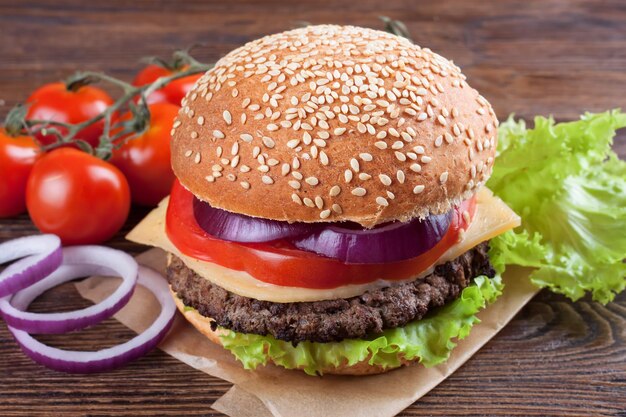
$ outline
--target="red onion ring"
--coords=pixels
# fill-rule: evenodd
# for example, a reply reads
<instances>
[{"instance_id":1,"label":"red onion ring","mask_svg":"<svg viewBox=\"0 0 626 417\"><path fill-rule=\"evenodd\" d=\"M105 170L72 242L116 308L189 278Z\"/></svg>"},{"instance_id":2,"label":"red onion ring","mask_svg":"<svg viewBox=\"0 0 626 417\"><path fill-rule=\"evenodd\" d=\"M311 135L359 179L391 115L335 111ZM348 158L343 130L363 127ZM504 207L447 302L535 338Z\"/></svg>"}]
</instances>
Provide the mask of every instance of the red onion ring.
<instances>
[{"instance_id":1,"label":"red onion ring","mask_svg":"<svg viewBox=\"0 0 626 417\"><path fill-rule=\"evenodd\" d=\"M126 305L132 295L137 279L138 265L132 257L123 252L104 247L93 246L63 248L63 264L49 276L33 285L17 292L13 296L0 299L0 312L7 324L16 329L23 330L32 334L59 334L81 329L98 323L110 317ZM41 314L24 311L14 306L28 306L36 297L49 289L76 278L83 277L89 275L113 275L122 277L122 284L110 295L100 302L87 308L70 312ZM31 258L25 258L20 262L28 262ZM106 260L107 266L101 264Z\"/></svg>"},{"instance_id":2,"label":"red onion ring","mask_svg":"<svg viewBox=\"0 0 626 417\"><path fill-rule=\"evenodd\" d=\"M307 223L291 223L247 216L212 207L207 203L194 198L193 203L194 215L199 226L209 234L223 240L241 243L258 243L287 238L291 238L313 233L320 229L319 225Z\"/></svg>"},{"instance_id":3,"label":"red onion ring","mask_svg":"<svg viewBox=\"0 0 626 417\"><path fill-rule=\"evenodd\" d=\"M44 278L58 268L62 261L61 241L56 235L47 234L14 239L0 244L0 264L29 256L28 260L17 262L10 265L0 273L0 298L25 288Z\"/></svg>"},{"instance_id":4,"label":"red onion ring","mask_svg":"<svg viewBox=\"0 0 626 417\"><path fill-rule=\"evenodd\" d=\"M416 257L431 249L441 240L448 230L454 210L441 215L432 215L423 220L414 219L408 222L396 222L371 229L364 229L358 225L354 228L346 227L346 223L328 223L322 224L300 223L292 223L252 217L216 208L193 197L193 212L198 226L210 235L223 240L241 243L261 243L284 239L290 242L299 249L338 260L350 264L365 264L397 262Z\"/></svg>"},{"instance_id":5,"label":"red onion ring","mask_svg":"<svg viewBox=\"0 0 626 417\"><path fill-rule=\"evenodd\" d=\"M25 354L42 365L55 370L71 373L93 373L116 368L142 356L157 346L167 333L175 317L176 307L166 282L160 274L150 269L140 266L138 283L153 293L161 305L161 312L155 321L143 332L123 344L97 351L70 351L51 347L36 340L25 331L8 326L8 328ZM23 310L29 307L25 296L15 307Z\"/></svg>"},{"instance_id":6,"label":"red onion ring","mask_svg":"<svg viewBox=\"0 0 626 417\"><path fill-rule=\"evenodd\" d=\"M351 229L335 225L323 229L316 233L290 240L298 249L305 250L352 264L366 264L396 262L416 257L433 248L443 237L448 232L454 210L440 215L432 215L423 220L415 219L406 223L395 222L372 229L364 230L359 228Z\"/></svg>"}]
</instances>

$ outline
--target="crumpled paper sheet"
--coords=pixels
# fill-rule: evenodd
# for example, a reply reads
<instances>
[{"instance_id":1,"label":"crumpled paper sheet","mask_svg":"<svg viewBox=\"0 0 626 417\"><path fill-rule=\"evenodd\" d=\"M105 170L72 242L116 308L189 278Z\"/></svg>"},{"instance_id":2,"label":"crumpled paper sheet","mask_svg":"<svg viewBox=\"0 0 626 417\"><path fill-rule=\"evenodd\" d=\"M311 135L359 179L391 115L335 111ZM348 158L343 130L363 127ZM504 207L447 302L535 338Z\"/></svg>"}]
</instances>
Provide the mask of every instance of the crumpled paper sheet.
<instances>
[{"instance_id":1,"label":"crumpled paper sheet","mask_svg":"<svg viewBox=\"0 0 626 417\"><path fill-rule=\"evenodd\" d=\"M261 367L254 371L246 371L227 350L211 342L203 336L178 313L172 329L158 347L163 351L198 370L233 383L234 387L213 404L213 408L232 417L299 417L303 416L316 417L340 416L379 417L394 416L424 395L456 370L513 318L516 313L539 291L529 282L527 269L510 268L503 277L506 287L502 296L479 315L482 322L474 326L470 335L459 343L447 363L431 368L426 368L418 364L379 375L360 377L325 376L321 377L306 376L303 372L285 370L274 366ZM150 293L139 286L129 303L114 317L119 321L136 332L144 331L158 313L159 305ZM95 302L104 298L118 286L120 280L92 277L76 284L77 289L83 297ZM166 253L159 249L152 249L137 257L138 262L161 272L165 271Z\"/></svg>"}]
</instances>

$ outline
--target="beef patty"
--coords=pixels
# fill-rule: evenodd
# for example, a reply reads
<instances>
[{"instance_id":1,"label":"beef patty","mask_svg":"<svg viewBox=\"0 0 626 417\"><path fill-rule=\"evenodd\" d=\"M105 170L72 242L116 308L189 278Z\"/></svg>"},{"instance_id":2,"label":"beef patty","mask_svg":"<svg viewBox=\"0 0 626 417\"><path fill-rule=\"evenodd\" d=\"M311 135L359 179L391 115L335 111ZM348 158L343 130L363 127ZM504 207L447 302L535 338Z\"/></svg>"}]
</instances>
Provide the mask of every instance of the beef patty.
<instances>
[{"instance_id":1,"label":"beef patty","mask_svg":"<svg viewBox=\"0 0 626 417\"><path fill-rule=\"evenodd\" d=\"M414 320L421 319L429 311L456 299L464 287L468 286L473 278L482 275L493 277L495 273L488 259L488 243L485 242L451 261L436 267L432 274L417 280L371 291L351 298L310 302L278 303L258 300L234 294L203 278L190 269L178 258L173 256L167 271L167 278L173 289L186 305L195 308L201 315L214 319L214 324L238 332L265 335L271 334L275 338L296 343L301 341L328 342L363 338L390 328L400 327Z\"/></svg>"}]
</instances>

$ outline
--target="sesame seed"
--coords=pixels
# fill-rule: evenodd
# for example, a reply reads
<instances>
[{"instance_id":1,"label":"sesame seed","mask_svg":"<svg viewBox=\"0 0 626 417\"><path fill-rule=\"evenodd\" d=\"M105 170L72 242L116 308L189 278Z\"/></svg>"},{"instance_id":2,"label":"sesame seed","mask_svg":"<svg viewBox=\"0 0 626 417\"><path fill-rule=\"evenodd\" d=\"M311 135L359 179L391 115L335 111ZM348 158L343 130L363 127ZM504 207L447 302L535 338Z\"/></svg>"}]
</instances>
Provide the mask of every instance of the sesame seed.
<instances>
[{"instance_id":1,"label":"sesame seed","mask_svg":"<svg viewBox=\"0 0 626 417\"><path fill-rule=\"evenodd\" d=\"M397 151L395 151L395 156L398 160L402 162L406 161L406 155L401 152Z\"/></svg>"},{"instance_id":2,"label":"sesame seed","mask_svg":"<svg viewBox=\"0 0 626 417\"><path fill-rule=\"evenodd\" d=\"M262 178L262 182L265 184L269 185L274 183L273 179L269 176L267 175L263 175Z\"/></svg>"},{"instance_id":3,"label":"sesame seed","mask_svg":"<svg viewBox=\"0 0 626 417\"><path fill-rule=\"evenodd\" d=\"M373 159L372 155L368 153L360 153L359 155L362 160L368 162L372 161Z\"/></svg>"},{"instance_id":4,"label":"sesame seed","mask_svg":"<svg viewBox=\"0 0 626 417\"><path fill-rule=\"evenodd\" d=\"M283 163L281 167L281 173L284 177L285 176L289 173L290 169L290 165L287 163Z\"/></svg>"},{"instance_id":5,"label":"sesame seed","mask_svg":"<svg viewBox=\"0 0 626 417\"><path fill-rule=\"evenodd\" d=\"M247 190L250 189L250 185L249 182L243 181L240 182L241 187Z\"/></svg>"},{"instance_id":6,"label":"sesame seed","mask_svg":"<svg viewBox=\"0 0 626 417\"><path fill-rule=\"evenodd\" d=\"M424 191L425 187L424 185L418 185L413 188L413 193L415 194L419 194Z\"/></svg>"},{"instance_id":7,"label":"sesame seed","mask_svg":"<svg viewBox=\"0 0 626 417\"><path fill-rule=\"evenodd\" d=\"M388 175L384 174L379 174L379 178L382 184L386 186L387 186L391 185L392 181L390 177Z\"/></svg>"},{"instance_id":8,"label":"sesame seed","mask_svg":"<svg viewBox=\"0 0 626 417\"><path fill-rule=\"evenodd\" d=\"M186 156L184 157L190 157L193 153L193 151L191 150L187 150L184 155Z\"/></svg>"},{"instance_id":9,"label":"sesame seed","mask_svg":"<svg viewBox=\"0 0 626 417\"><path fill-rule=\"evenodd\" d=\"M344 178L347 183L351 182L353 175L351 170L348 169L344 171Z\"/></svg>"},{"instance_id":10,"label":"sesame seed","mask_svg":"<svg viewBox=\"0 0 626 417\"><path fill-rule=\"evenodd\" d=\"M335 213L342 214L343 212L343 211L340 205L335 203L335 204L332 205L332 209Z\"/></svg>"},{"instance_id":11,"label":"sesame seed","mask_svg":"<svg viewBox=\"0 0 626 417\"><path fill-rule=\"evenodd\" d=\"M346 130L346 128L335 128L334 130L334 134L337 136L339 136L343 134Z\"/></svg>"},{"instance_id":12,"label":"sesame seed","mask_svg":"<svg viewBox=\"0 0 626 417\"><path fill-rule=\"evenodd\" d=\"M443 136L439 135L435 140L435 147L440 147L442 145L443 141Z\"/></svg>"},{"instance_id":13,"label":"sesame seed","mask_svg":"<svg viewBox=\"0 0 626 417\"><path fill-rule=\"evenodd\" d=\"M176 120L173 124L173 126L171 126L175 129L177 128L181 125L181 121L180 120Z\"/></svg>"},{"instance_id":14,"label":"sesame seed","mask_svg":"<svg viewBox=\"0 0 626 417\"><path fill-rule=\"evenodd\" d=\"M315 207L314 201L307 197L306 196L303 200L304 204L307 206L312 208Z\"/></svg>"},{"instance_id":15,"label":"sesame seed","mask_svg":"<svg viewBox=\"0 0 626 417\"><path fill-rule=\"evenodd\" d=\"M360 165L358 161L354 158L353 157L350 161L350 165L353 171L354 170L355 172L359 172L360 169Z\"/></svg>"},{"instance_id":16,"label":"sesame seed","mask_svg":"<svg viewBox=\"0 0 626 417\"><path fill-rule=\"evenodd\" d=\"M422 169L420 164L415 163L410 165L410 169L414 172L421 172Z\"/></svg>"},{"instance_id":17,"label":"sesame seed","mask_svg":"<svg viewBox=\"0 0 626 417\"><path fill-rule=\"evenodd\" d=\"M306 183L312 186L318 185L319 184L319 180L316 177L312 176L311 177L307 177L305 180Z\"/></svg>"},{"instance_id":18,"label":"sesame seed","mask_svg":"<svg viewBox=\"0 0 626 417\"><path fill-rule=\"evenodd\" d=\"M214 130L213 132L213 136L218 139L222 139L226 137L225 136L223 132L219 130Z\"/></svg>"},{"instance_id":19,"label":"sesame seed","mask_svg":"<svg viewBox=\"0 0 626 417\"><path fill-rule=\"evenodd\" d=\"M205 118L203 116L199 116L197 119L197 124L202 126L203 125L204 125Z\"/></svg>"},{"instance_id":20,"label":"sesame seed","mask_svg":"<svg viewBox=\"0 0 626 417\"><path fill-rule=\"evenodd\" d=\"M320 196L316 196L314 201L317 208L322 209L324 206L324 201Z\"/></svg>"},{"instance_id":21,"label":"sesame seed","mask_svg":"<svg viewBox=\"0 0 626 417\"><path fill-rule=\"evenodd\" d=\"M320 218L325 219L329 217L331 213L332 212L328 209L327 209L320 212Z\"/></svg>"},{"instance_id":22,"label":"sesame seed","mask_svg":"<svg viewBox=\"0 0 626 417\"><path fill-rule=\"evenodd\" d=\"M444 126L448 124L447 123L446 119L442 115L438 115L437 117L437 121L442 125Z\"/></svg>"},{"instance_id":23,"label":"sesame seed","mask_svg":"<svg viewBox=\"0 0 626 417\"><path fill-rule=\"evenodd\" d=\"M379 197L375 198L377 199L375 200L378 205L384 206L388 206L389 204L387 199L379 196Z\"/></svg>"},{"instance_id":24,"label":"sesame seed","mask_svg":"<svg viewBox=\"0 0 626 417\"><path fill-rule=\"evenodd\" d=\"M271 123L267 125L266 128L269 131L275 131L279 129L278 125Z\"/></svg>"},{"instance_id":25,"label":"sesame seed","mask_svg":"<svg viewBox=\"0 0 626 417\"><path fill-rule=\"evenodd\" d=\"M271 138L266 136L265 135L262 139L263 144L268 148L272 149L275 145L275 141Z\"/></svg>"},{"instance_id":26,"label":"sesame seed","mask_svg":"<svg viewBox=\"0 0 626 417\"><path fill-rule=\"evenodd\" d=\"M206 181L211 183L215 181L215 177L211 175L210 176L206 176L205 179Z\"/></svg>"},{"instance_id":27,"label":"sesame seed","mask_svg":"<svg viewBox=\"0 0 626 417\"><path fill-rule=\"evenodd\" d=\"M298 195L294 193L291 196L293 202L297 203L298 204L302 205L302 201Z\"/></svg>"},{"instance_id":28,"label":"sesame seed","mask_svg":"<svg viewBox=\"0 0 626 417\"><path fill-rule=\"evenodd\" d=\"M329 159L327 155L324 151L321 151L319 155L320 161L322 164L323 165L327 166L329 163Z\"/></svg>"},{"instance_id":29,"label":"sesame seed","mask_svg":"<svg viewBox=\"0 0 626 417\"><path fill-rule=\"evenodd\" d=\"M445 171L440 175L440 182L443 184L447 181L448 177L448 173L449 172Z\"/></svg>"},{"instance_id":30,"label":"sesame seed","mask_svg":"<svg viewBox=\"0 0 626 417\"><path fill-rule=\"evenodd\" d=\"M361 197L366 195L367 192L366 189L365 189L361 187L357 187L351 191L351 194Z\"/></svg>"},{"instance_id":31,"label":"sesame seed","mask_svg":"<svg viewBox=\"0 0 626 417\"><path fill-rule=\"evenodd\" d=\"M387 143L382 141L378 141L373 144L377 147L377 148L383 150L387 148Z\"/></svg>"},{"instance_id":32,"label":"sesame seed","mask_svg":"<svg viewBox=\"0 0 626 417\"><path fill-rule=\"evenodd\" d=\"M425 156L422 156L420 160L421 160L422 163L428 163L432 161L432 158L428 156L424 155Z\"/></svg>"},{"instance_id":33,"label":"sesame seed","mask_svg":"<svg viewBox=\"0 0 626 417\"><path fill-rule=\"evenodd\" d=\"M198 151L195 156L194 161L195 164L199 164L201 161L201 155Z\"/></svg>"},{"instance_id":34,"label":"sesame seed","mask_svg":"<svg viewBox=\"0 0 626 417\"><path fill-rule=\"evenodd\" d=\"M231 113L227 110L226 109L223 113L223 117L227 125L231 125L232 123L232 118Z\"/></svg>"},{"instance_id":35,"label":"sesame seed","mask_svg":"<svg viewBox=\"0 0 626 417\"><path fill-rule=\"evenodd\" d=\"M411 142L413 139L411 135L406 132L402 132L401 135L403 139L407 142Z\"/></svg>"},{"instance_id":36,"label":"sesame seed","mask_svg":"<svg viewBox=\"0 0 626 417\"><path fill-rule=\"evenodd\" d=\"M190 135L192 139L194 139L198 138L199 135L198 132L194 131L192 131Z\"/></svg>"},{"instance_id":37,"label":"sesame seed","mask_svg":"<svg viewBox=\"0 0 626 417\"><path fill-rule=\"evenodd\" d=\"M337 185L335 185L330 189L329 194L332 197L334 197L340 194L341 190L341 188Z\"/></svg>"},{"instance_id":38,"label":"sesame seed","mask_svg":"<svg viewBox=\"0 0 626 417\"><path fill-rule=\"evenodd\" d=\"M359 179L363 181L371 179L371 175L370 175L366 173L359 173Z\"/></svg>"},{"instance_id":39,"label":"sesame seed","mask_svg":"<svg viewBox=\"0 0 626 417\"><path fill-rule=\"evenodd\" d=\"M288 182L288 185L297 190L300 189L301 185L299 181L292 180Z\"/></svg>"},{"instance_id":40,"label":"sesame seed","mask_svg":"<svg viewBox=\"0 0 626 417\"><path fill-rule=\"evenodd\" d=\"M253 136L249 134L241 134L240 137L244 142L252 142L253 138Z\"/></svg>"}]
</instances>

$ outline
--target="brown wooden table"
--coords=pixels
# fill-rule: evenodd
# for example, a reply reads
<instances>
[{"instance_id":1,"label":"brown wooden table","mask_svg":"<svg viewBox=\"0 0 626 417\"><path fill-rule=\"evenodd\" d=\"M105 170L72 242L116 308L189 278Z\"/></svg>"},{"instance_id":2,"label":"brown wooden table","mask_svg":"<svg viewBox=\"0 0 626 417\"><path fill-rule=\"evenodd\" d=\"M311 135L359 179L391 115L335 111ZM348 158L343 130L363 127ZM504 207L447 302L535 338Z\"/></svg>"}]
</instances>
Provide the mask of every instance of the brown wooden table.
<instances>
[{"instance_id":1,"label":"brown wooden table","mask_svg":"<svg viewBox=\"0 0 626 417\"><path fill-rule=\"evenodd\" d=\"M598 111L626 105L626 3L622 1L447 1L371 0L282 2L277 0L204 2L131 1L1 0L0 5L0 97L2 114L41 83L62 78L78 69L102 70L129 80L140 67L139 56L167 55L174 49L202 42L197 55L208 62L251 39L290 28L298 21L382 27L376 16L383 14L405 21L417 42L455 60L469 77L470 83L491 101L501 119L513 112L527 119L536 114L552 114L559 119L575 119L583 110ZM585 299L576 303L544 290L496 337L455 374L406 411L403 415L511 415L626 416L626 293L605 307ZM198 416L219 415L209 407L231 385L192 369L158 351L116 372L87 376L66 375L47 370L24 357L2 323L0 327L0 416L68 415L149 415ZM73 337L43 337L44 341L66 348L105 347L131 335L119 322L111 321ZM69 284L41 298L33 308L52 311L60 298L67 309L86 305ZM0 221L0 241L36 232L27 216ZM145 248L124 241L124 235L147 211L134 209L124 230L109 244L136 254ZM615 145L622 157L626 157L626 138L623 133Z\"/></svg>"}]
</instances>

